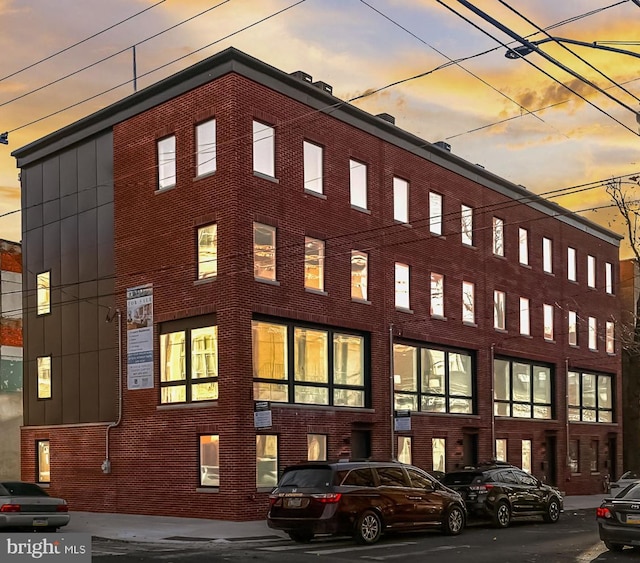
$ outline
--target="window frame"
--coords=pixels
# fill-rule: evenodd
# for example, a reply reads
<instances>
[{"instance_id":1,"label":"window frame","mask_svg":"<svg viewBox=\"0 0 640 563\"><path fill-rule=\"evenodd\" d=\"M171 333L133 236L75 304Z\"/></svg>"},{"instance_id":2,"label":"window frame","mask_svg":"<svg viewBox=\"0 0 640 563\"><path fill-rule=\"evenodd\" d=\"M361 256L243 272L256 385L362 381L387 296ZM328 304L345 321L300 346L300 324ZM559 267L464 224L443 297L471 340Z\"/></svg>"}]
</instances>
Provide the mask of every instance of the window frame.
<instances>
[{"instance_id":1,"label":"window frame","mask_svg":"<svg viewBox=\"0 0 640 563\"><path fill-rule=\"evenodd\" d=\"M476 320L475 313L475 283L466 281L462 281L462 323L469 325L475 325Z\"/></svg>"},{"instance_id":2,"label":"window frame","mask_svg":"<svg viewBox=\"0 0 640 563\"><path fill-rule=\"evenodd\" d=\"M198 452L198 459L200 471L198 486L201 487L219 489L220 485L220 434L215 434L202 433L198 435L198 443L199 447ZM210 448L211 450L215 449L214 461L217 461L217 465L204 464L205 458L210 456L206 454L205 456L203 438L216 438L216 440L208 443L216 443L215 448ZM213 478L214 483L206 483L204 482L209 473L208 468L213 468L217 470L217 484Z\"/></svg>"},{"instance_id":3,"label":"window frame","mask_svg":"<svg viewBox=\"0 0 640 563\"><path fill-rule=\"evenodd\" d=\"M36 398L39 400L48 400L52 399L53 392L52 377L52 355L46 355L36 357L36 367L37 383ZM43 392L43 387L48 390L48 394ZM48 364L46 367L44 363Z\"/></svg>"},{"instance_id":4,"label":"window frame","mask_svg":"<svg viewBox=\"0 0 640 563\"><path fill-rule=\"evenodd\" d=\"M506 292L499 290L494 290L494 298L493 302L494 314L494 329L499 330L506 331Z\"/></svg>"},{"instance_id":5,"label":"window frame","mask_svg":"<svg viewBox=\"0 0 640 563\"><path fill-rule=\"evenodd\" d=\"M252 169L254 173L272 179L276 177L275 168L276 170L276 150L275 127L267 123L254 118L252 121L253 126L252 147Z\"/></svg>"},{"instance_id":6,"label":"window frame","mask_svg":"<svg viewBox=\"0 0 640 563\"><path fill-rule=\"evenodd\" d=\"M256 489L271 489L276 486L279 475L279 451L280 447L278 434L266 433L258 433L256 436L256 454L255 458L256 468ZM275 443L271 444L262 444L262 452L265 453L266 448L275 448L275 457L271 456L261 456L269 462L269 465L275 465L275 471L271 470L276 481L261 482L260 477L260 462L258 454L260 447L260 438L269 439Z\"/></svg>"},{"instance_id":7,"label":"window frame","mask_svg":"<svg viewBox=\"0 0 640 563\"><path fill-rule=\"evenodd\" d=\"M568 323L568 332L567 341L570 346L579 346L578 333L578 316L576 311L569 310L567 319Z\"/></svg>"},{"instance_id":8,"label":"window frame","mask_svg":"<svg viewBox=\"0 0 640 563\"><path fill-rule=\"evenodd\" d=\"M358 209L368 210L368 165L350 157L349 162L350 184L350 205ZM364 178L360 178L360 167L364 168Z\"/></svg>"},{"instance_id":9,"label":"window frame","mask_svg":"<svg viewBox=\"0 0 640 563\"><path fill-rule=\"evenodd\" d=\"M615 398L615 375L611 374L581 370L570 369L567 377L568 395L567 406L569 422L586 422L596 424L615 422L617 416ZM592 385L587 385L588 379L592 379ZM608 392L608 402L610 406L607 405L606 392Z\"/></svg>"},{"instance_id":10,"label":"window frame","mask_svg":"<svg viewBox=\"0 0 640 563\"><path fill-rule=\"evenodd\" d=\"M325 292L325 256L326 254L325 241L311 237L305 235L304 248L304 289L321 292ZM317 271L317 284L312 283Z\"/></svg>"},{"instance_id":11,"label":"window frame","mask_svg":"<svg viewBox=\"0 0 640 563\"><path fill-rule=\"evenodd\" d=\"M554 306L550 304L545 303L543 306L543 336L545 341L553 342L555 339L554 320Z\"/></svg>"},{"instance_id":12,"label":"window frame","mask_svg":"<svg viewBox=\"0 0 640 563\"><path fill-rule=\"evenodd\" d=\"M520 335L527 336L531 336L531 331L530 310L531 304L530 299L521 296L519 299L519 331ZM526 302L526 308L522 307ZM524 329L526 323L526 332Z\"/></svg>"},{"instance_id":13,"label":"window frame","mask_svg":"<svg viewBox=\"0 0 640 563\"><path fill-rule=\"evenodd\" d=\"M443 236L443 195L436 192L429 191L429 229L431 234L438 236Z\"/></svg>"},{"instance_id":14,"label":"window frame","mask_svg":"<svg viewBox=\"0 0 640 563\"><path fill-rule=\"evenodd\" d=\"M195 130L196 158L196 177L198 178L214 174L217 169L217 123L215 117L196 123ZM209 139L201 139L205 132L209 135L208 127L212 127L213 142L203 142ZM208 148L212 144L212 149Z\"/></svg>"},{"instance_id":15,"label":"window frame","mask_svg":"<svg viewBox=\"0 0 640 563\"><path fill-rule=\"evenodd\" d=\"M521 444L521 469L526 472L530 474L532 473L533 460L532 457L532 439L522 439Z\"/></svg>"},{"instance_id":16,"label":"window frame","mask_svg":"<svg viewBox=\"0 0 640 563\"><path fill-rule=\"evenodd\" d=\"M519 260L520 265L529 266L529 243L528 239L529 232L527 229L520 227L518 233Z\"/></svg>"},{"instance_id":17,"label":"window frame","mask_svg":"<svg viewBox=\"0 0 640 563\"><path fill-rule=\"evenodd\" d=\"M498 217L493 216L492 221L492 240L493 254L496 256L505 257L504 232L504 220Z\"/></svg>"},{"instance_id":18,"label":"window frame","mask_svg":"<svg viewBox=\"0 0 640 563\"><path fill-rule=\"evenodd\" d=\"M613 265L607 261L605 264L605 292L610 295L614 295L614 289L613 285L614 281L614 276Z\"/></svg>"},{"instance_id":19,"label":"window frame","mask_svg":"<svg viewBox=\"0 0 640 563\"><path fill-rule=\"evenodd\" d=\"M595 256L589 255L587 257L587 286L591 289L596 289L596 260Z\"/></svg>"},{"instance_id":20,"label":"window frame","mask_svg":"<svg viewBox=\"0 0 640 563\"><path fill-rule=\"evenodd\" d=\"M410 265L396 261L394 272L395 272L394 277L395 282L394 285L394 301L396 309L407 311L411 310L410 305L411 305L410 284L411 270ZM406 284L406 290L402 289L402 283Z\"/></svg>"},{"instance_id":21,"label":"window frame","mask_svg":"<svg viewBox=\"0 0 640 563\"><path fill-rule=\"evenodd\" d=\"M37 439L35 442L35 458L36 462L35 467L35 483L49 485L51 482L51 450L50 439ZM47 458L43 460L43 455Z\"/></svg>"},{"instance_id":22,"label":"window frame","mask_svg":"<svg viewBox=\"0 0 640 563\"><path fill-rule=\"evenodd\" d=\"M441 471L446 473L446 445L447 439L444 437L432 437L431 443L432 463L432 469L435 471ZM440 456L438 459L438 463L436 463L436 455Z\"/></svg>"},{"instance_id":23,"label":"window frame","mask_svg":"<svg viewBox=\"0 0 640 563\"><path fill-rule=\"evenodd\" d=\"M567 247L567 279L573 282L577 282L577 250L572 247Z\"/></svg>"},{"instance_id":24,"label":"window frame","mask_svg":"<svg viewBox=\"0 0 640 563\"><path fill-rule=\"evenodd\" d=\"M615 322L611 321L606 321L605 326L605 347L606 353L611 354L615 354Z\"/></svg>"},{"instance_id":25,"label":"window frame","mask_svg":"<svg viewBox=\"0 0 640 563\"><path fill-rule=\"evenodd\" d=\"M328 461L328 434L308 433L307 436L307 461ZM314 447L314 441L318 446L318 456L314 457L312 455L312 447Z\"/></svg>"},{"instance_id":26,"label":"window frame","mask_svg":"<svg viewBox=\"0 0 640 563\"><path fill-rule=\"evenodd\" d=\"M588 316L588 347L590 351L598 351L598 325L596 317Z\"/></svg>"},{"instance_id":27,"label":"window frame","mask_svg":"<svg viewBox=\"0 0 640 563\"><path fill-rule=\"evenodd\" d=\"M356 250L351 250L351 298L354 300L368 302L368 270L369 266L368 253ZM357 268L355 264L359 261L363 262L364 266L361 268Z\"/></svg>"},{"instance_id":28,"label":"window frame","mask_svg":"<svg viewBox=\"0 0 640 563\"><path fill-rule=\"evenodd\" d=\"M255 280L274 282L277 280L277 228L274 226L255 221L253 223L253 255L254 277ZM269 234L271 239L271 243L263 245L265 249L272 248L272 258L268 260L264 260L262 265L256 258L258 255L258 245L256 241L256 234L262 230L263 235ZM270 275L258 275L259 271L271 272ZM265 256L268 256L268 252L264 251Z\"/></svg>"},{"instance_id":29,"label":"window frame","mask_svg":"<svg viewBox=\"0 0 640 563\"><path fill-rule=\"evenodd\" d=\"M394 221L405 224L409 224L410 215L409 202L409 197L410 189L409 182L405 179L394 176L393 179L393 215Z\"/></svg>"},{"instance_id":30,"label":"window frame","mask_svg":"<svg viewBox=\"0 0 640 563\"><path fill-rule=\"evenodd\" d=\"M156 190L161 191L170 189L176 186L177 180L177 146L175 134L171 134L158 139L157 138L156 145L157 173L157 179ZM172 153L173 157L166 156ZM165 147L166 144L171 145Z\"/></svg>"},{"instance_id":31,"label":"window frame","mask_svg":"<svg viewBox=\"0 0 640 563\"><path fill-rule=\"evenodd\" d=\"M397 460L401 463L412 465L412 440L411 436L401 435L397 435Z\"/></svg>"},{"instance_id":32,"label":"window frame","mask_svg":"<svg viewBox=\"0 0 640 563\"><path fill-rule=\"evenodd\" d=\"M197 263L197 280L203 280L216 278L218 270L217 265L217 223L210 223L210 224L198 226L196 232L197 239L196 243ZM206 245L202 244L202 239L205 234L209 235L209 233L205 233L205 230L213 228L213 233L210 233L214 242L210 245ZM203 249L213 247L214 247L213 252L207 255ZM205 270L202 265L207 263L211 262L210 268ZM215 257L205 259L205 257L211 255Z\"/></svg>"},{"instance_id":33,"label":"window frame","mask_svg":"<svg viewBox=\"0 0 640 563\"><path fill-rule=\"evenodd\" d=\"M461 236L461 243L466 246L473 246L473 208L464 204L461 204L460 211L460 216L461 224L460 228Z\"/></svg>"},{"instance_id":34,"label":"window frame","mask_svg":"<svg viewBox=\"0 0 640 563\"><path fill-rule=\"evenodd\" d=\"M324 147L317 143L305 139L303 142L303 181L304 191L310 193L318 195L324 195ZM313 178L308 176L313 174Z\"/></svg>"},{"instance_id":35,"label":"window frame","mask_svg":"<svg viewBox=\"0 0 640 563\"><path fill-rule=\"evenodd\" d=\"M36 316L46 315L51 313L51 270L47 270L36 274Z\"/></svg>"},{"instance_id":36,"label":"window frame","mask_svg":"<svg viewBox=\"0 0 640 563\"><path fill-rule=\"evenodd\" d=\"M553 274L553 240L547 237L542 237L542 251L543 269L544 273Z\"/></svg>"},{"instance_id":37,"label":"window frame","mask_svg":"<svg viewBox=\"0 0 640 563\"><path fill-rule=\"evenodd\" d=\"M430 272L430 313L432 317L441 318L445 318L445 288L444 284L445 276L446 275L434 272ZM440 289L440 293L438 296L438 286Z\"/></svg>"}]
</instances>

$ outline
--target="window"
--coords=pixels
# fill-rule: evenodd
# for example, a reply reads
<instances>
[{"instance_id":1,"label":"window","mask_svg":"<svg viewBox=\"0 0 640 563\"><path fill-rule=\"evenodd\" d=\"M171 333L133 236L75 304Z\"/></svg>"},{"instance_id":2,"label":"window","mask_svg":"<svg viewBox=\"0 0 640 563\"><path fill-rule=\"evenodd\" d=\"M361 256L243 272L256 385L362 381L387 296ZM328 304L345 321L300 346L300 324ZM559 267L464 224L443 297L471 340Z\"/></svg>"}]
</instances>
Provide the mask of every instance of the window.
<instances>
[{"instance_id":1,"label":"window","mask_svg":"<svg viewBox=\"0 0 640 563\"><path fill-rule=\"evenodd\" d=\"M166 138L162 139L157 142L158 167L158 189L163 189L175 186L176 182L176 139L174 135Z\"/></svg>"},{"instance_id":2,"label":"window","mask_svg":"<svg viewBox=\"0 0 640 563\"><path fill-rule=\"evenodd\" d=\"M409 485L405 477L405 475L401 467L378 467L377 472L381 486L386 487L406 487Z\"/></svg>"},{"instance_id":3,"label":"window","mask_svg":"<svg viewBox=\"0 0 640 563\"><path fill-rule=\"evenodd\" d=\"M505 292L496 290L494 293L494 328L501 330L505 330L506 327L505 322L505 318L506 296Z\"/></svg>"},{"instance_id":4,"label":"window","mask_svg":"<svg viewBox=\"0 0 640 563\"><path fill-rule=\"evenodd\" d=\"M260 434L256 436L256 485L258 488L265 487L275 487L278 479L278 439L277 435L264 435Z\"/></svg>"},{"instance_id":5,"label":"window","mask_svg":"<svg viewBox=\"0 0 640 563\"><path fill-rule=\"evenodd\" d=\"M496 439L495 444L496 456L496 460L506 462L507 460L507 439Z\"/></svg>"},{"instance_id":6,"label":"window","mask_svg":"<svg viewBox=\"0 0 640 563\"><path fill-rule=\"evenodd\" d=\"M609 355L615 353L615 327L614 322L608 321L606 323L606 351Z\"/></svg>"},{"instance_id":7,"label":"window","mask_svg":"<svg viewBox=\"0 0 640 563\"><path fill-rule=\"evenodd\" d=\"M590 350L596 351L598 347L597 346L597 321L595 317L588 317L588 346Z\"/></svg>"},{"instance_id":8,"label":"window","mask_svg":"<svg viewBox=\"0 0 640 563\"><path fill-rule=\"evenodd\" d=\"M212 224L198 229L198 279L205 279L217 276L217 224Z\"/></svg>"},{"instance_id":9,"label":"window","mask_svg":"<svg viewBox=\"0 0 640 563\"><path fill-rule=\"evenodd\" d=\"M254 400L302 404L365 407L368 401L365 392L369 377L365 361L365 336L320 328L315 328L258 320L253 320L252 325L253 394Z\"/></svg>"},{"instance_id":10,"label":"window","mask_svg":"<svg viewBox=\"0 0 640 563\"><path fill-rule=\"evenodd\" d=\"M304 159L304 190L320 194L323 194L323 148L310 142L304 141L303 145Z\"/></svg>"},{"instance_id":11,"label":"window","mask_svg":"<svg viewBox=\"0 0 640 563\"><path fill-rule=\"evenodd\" d=\"M410 309L410 296L409 291L410 273L410 269L408 265L399 263L395 263L395 304L396 308L406 309Z\"/></svg>"},{"instance_id":12,"label":"window","mask_svg":"<svg viewBox=\"0 0 640 563\"><path fill-rule=\"evenodd\" d=\"M470 282L463 282L462 287L462 319L464 323L475 324L474 294L474 284Z\"/></svg>"},{"instance_id":13,"label":"window","mask_svg":"<svg viewBox=\"0 0 640 563\"><path fill-rule=\"evenodd\" d=\"M430 302L430 312L432 316L444 317L444 275L432 272L431 275Z\"/></svg>"},{"instance_id":14,"label":"window","mask_svg":"<svg viewBox=\"0 0 640 563\"><path fill-rule=\"evenodd\" d=\"M275 177L275 128L257 121L253 121L253 171L271 177Z\"/></svg>"},{"instance_id":15,"label":"window","mask_svg":"<svg viewBox=\"0 0 640 563\"><path fill-rule=\"evenodd\" d=\"M572 346L578 346L577 323L577 313L574 311L568 311L568 344Z\"/></svg>"},{"instance_id":16,"label":"window","mask_svg":"<svg viewBox=\"0 0 640 563\"><path fill-rule=\"evenodd\" d=\"M37 315L47 314L51 312L50 291L50 271L46 271L38 274L36 279L37 295Z\"/></svg>"},{"instance_id":17,"label":"window","mask_svg":"<svg viewBox=\"0 0 640 563\"><path fill-rule=\"evenodd\" d=\"M430 232L435 235L442 235L443 211L443 200L442 195L431 192L429 194L429 220Z\"/></svg>"},{"instance_id":18,"label":"window","mask_svg":"<svg viewBox=\"0 0 640 563\"><path fill-rule=\"evenodd\" d=\"M472 208L467 206L463 204L461 207L461 234L462 244L469 245L473 245L473 213Z\"/></svg>"},{"instance_id":19,"label":"window","mask_svg":"<svg viewBox=\"0 0 640 563\"><path fill-rule=\"evenodd\" d=\"M597 473L599 470L599 465L598 461L599 457L599 440L591 440L591 445L590 452L591 456L590 463L590 471L593 473Z\"/></svg>"},{"instance_id":20,"label":"window","mask_svg":"<svg viewBox=\"0 0 640 563\"><path fill-rule=\"evenodd\" d=\"M254 223L253 227L254 235L254 276L256 279L276 281L276 228L268 225L258 223Z\"/></svg>"},{"instance_id":21,"label":"window","mask_svg":"<svg viewBox=\"0 0 640 563\"><path fill-rule=\"evenodd\" d=\"M196 138L197 152L196 156L197 176L201 176L216 172L216 119L211 119L196 126Z\"/></svg>"},{"instance_id":22,"label":"window","mask_svg":"<svg viewBox=\"0 0 640 563\"><path fill-rule=\"evenodd\" d=\"M552 419L552 404L553 388L551 367L527 362L520 360L500 359L496 358L494 362L494 415L499 416L504 416L516 418Z\"/></svg>"},{"instance_id":23,"label":"window","mask_svg":"<svg viewBox=\"0 0 640 563\"><path fill-rule=\"evenodd\" d=\"M321 434L307 434L307 461L327 461L327 435Z\"/></svg>"},{"instance_id":24,"label":"window","mask_svg":"<svg viewBox=\"0 0 640 563\"><path fill-rule=\"evenodd\" d=\"M547 304L543 304L543 331L544 339L550 341L554 341L554 309L553 305Z\"/></svg>"},{"instance_id":25,"label":"window","mask_svg":"<svg viewBox=\"0 0 640 563\"><path fill-rule=\"evenodd\" d=\"M37 477L36 481L39 483L50 483L50 440L38 440L36 443L37 467Z\"/></svg>"},{"instance_id":26,"label":"window","mask_svg":"<svg viewBox=\"0 0 640 563\"><path fill-rule=\"evenodd\" d=\"M493 234L492 238L493 246L493 254L499 256L504 256L504 220L493 216Z\"/></svg>"},{"instance_id":27,"label":"window","mask_svg":"<svg viewBox=\"0 0 640 563\"><path fill-rule=\"evenodd\" d=\"M37 357L37 376L38 380L37 397L39 399L50 399L52 396L51 373L51 356Z\"/></svg>"},{"instance_id":28,"label":"window","mask_svg":"<svg viewBox=\"0 0 640 563\"><path fill-rule=\"evenodd\" d=\"M406 464L412 464L411 437L405 436L397 436L397 443L398 453L397 458L399 462Z\"/></svg>"},{"instance_id":29,"label":"window","mask_svg":"<svg viewBox=\"0 0 640 563\"><path fill-rule=\"evenodd\" d=\"M394 177L393 180L394 208L394 220L404 223L409 223L409 186L408 182L400 178Z\"/></svg>"},{"instance_id":30,"label":"window","mask_svg":"<svg viewBox=\"0 0 640 563\"><path fill-rule=\"evenodd\" d=\"M579 440L573 440L569 441L569 452L568 454L571 473L579 473L580 469L580 444Z\"/></svg>"},{"instance_id":31,"label":"window","mask_svg":"<svg viewBox=\"0 0 640 563\"><path fill-rule=\"evenodd\" d=\"M596 288L596 260L594 256L589 255L587 258L587 281L588 287L592 288Z\"/></svg>"},{"instance_id":32,"label":"window","mask_svg":"<svg viewBox=\"0 0 640 563\"><path fill-rule=\"evenodd\" d=\"M219 435L200 435L199 440L200 485L200 486L211 487L220 487L219 472Z\"/></svg>"},{"instance_id":33,"label":"window","mask_svg":"<svg viewBox=\"0 0 640 563\"><path fill-rule=\"evenodd\" d=\"M351 256L351 295L352 299L367 301L368 297L368 256L366 253L358 251L352 251Z\"/></svg>"},{"instance_id":34,"label":"window","mask_svg":"<svg viewBox=\"0 0 640 563\"><path fill-rule=\"evenodd\" d=\"M573 281L577 281L577 258L576 249L568 246L567 253L567 276L568 280Z\"/></svg>"},{"instance_id":35,"label":"window","mask_svg":"<svg viewBox=\"0 0 640 563\"><path fill-rule=\"evenodd\" d=\"M613 294L613 268L611 263L605 263L605 290L607 294Z\"/></svg>"},{"instance_id":36,"label":"window","mask_svg":"<svg viewBox=\"0 0 640 563\"><path fill-rule=\"evenodd\" d=\"M532 469L531 447L532 443L531 440L525 439L522 442L521 451L522 463L521 467L525 472L531 473Z\"/></svg>"},{"instance_id":37,"label":"window","mask_svg":"<svg viewBox=\"0 0 640 563\"><path fill-rule=\"evenodd\" d=\"M523 228L519 228L519 263L523 265L529 265L528 240L528 231Z\"/></svg>"},{"instance_id":38,"label":"window","mask_svg":"<svg viewBox=\"0 0 640 563\"><path fill-rule=\"evenodd\" d=\"M552 244L552 240L545 237L543 237L543 268L544 272L549 273L553 273L553 267Z\"/></svg>"},{"instance_id":39,"label":"window","mask_svg":"<svg viewBox=\"0 0 640 563\"><path fill-rule=\"evenodd\" d=\"M569 421L575 421L609 423L613 422L613 393L614 385L612 376L607 374L598 374L586 372L568 371L568 387Z\"/></svg>"},{"instance_id":40,"label":"window","mask_svg":"<svg viewBox=\"0 0 640 563\"><path fill-rule=\"evenodd\" d=\"M357 161L350 159L349 163L350 169L350 199L351 205L363 209L367 209L367 165Z\"/></svg>"},{"instance_id":41,"label":"window","mask_svg":"<svg viewBox=\"0 0 640 563\"><path fill-rule=\"evenodd\" d=\"M446 472L446 438L432 438L432 467L434 471Z\"/></svg>"},{"instance_id":42,"label":"window","mask_svg":"<svg viewBox=\"0 0 640 563\"><path fill-rule=\"evenodd\" d=\"M162 404L177 403L186 403L218 399L218 332L212 316L204 316L163 323L160 328L160 383Z\"/></svg>"},{"instance_id":43,"label":"window","mask_svg":"<svg viewBox=\"0 0 640 563\"><path fill-rule=\"evenodd\" d=\"M473 367L472 356L467 352L395 343L394 348L394 409L399 410L407 409L413 411L470 414L474 413Z\"/></svg>"},{"instance_id":44,"label":"window","mask_svg":"<svg viewBox=\"0 0 640 563\"><path fill-rule=\"evenodd\" d=\"M526 298L520 297L519 303L520 333L521 335L530 336L530 301Z\"/></svg>"},{"instance_id":45,"label":"window","mask_svg":"<svg viewBox=\"0 0 640 563\"><path fill-rule=\"evenodd\" d=\"M304 287L307 289L312 289L320 291L324 291L324 269L325 243L323 241L308 237L305 237L305 251L304 274Z\"/></svg>"}]
</instances>

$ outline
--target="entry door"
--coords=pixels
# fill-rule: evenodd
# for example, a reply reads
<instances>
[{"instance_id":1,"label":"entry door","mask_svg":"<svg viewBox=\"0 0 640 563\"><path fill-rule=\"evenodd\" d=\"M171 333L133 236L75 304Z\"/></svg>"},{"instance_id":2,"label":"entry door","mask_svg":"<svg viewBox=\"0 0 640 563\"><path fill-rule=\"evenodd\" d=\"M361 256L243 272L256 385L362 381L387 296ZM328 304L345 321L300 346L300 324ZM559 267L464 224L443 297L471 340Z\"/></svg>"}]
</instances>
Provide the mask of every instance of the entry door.
<instances>
[{"instance_id":1,"label":"entry door","mask_svg":"<svg viewBox=\"0 0 640 563\"><path fill-rule=\"evenodd\" d=\"M463 437L463 462L464 466L470 466L474 467L478 465L478 434L473 433L465 433Z\"/></svg>"},{"instance_id":2,"label":"entry door","mask_svg":"<svg viewBox=\"0 0 640 563\"><path fill-rule=\"evenodd\" d=\"M546 438L546 447L547 483L556 487L557 483L557 441L555 436L548 436Z\"/></svg>"},{"instance_id":3,"label":"entry door","mask_svg":"<svg viewBox=\"0 0 640 563\"><path fill-rule=\"evenodd\" d=\"M368 430L352 430L351 437L351 458L357 460L363 460L371 458L371 432Z\"/></svg>"},{"instance_id":4,"label":"entry door","mask_svg":"<svg viewBox=\"0 0 640 563\"><path fill-rule=\"evenodd\" d=\"M617 442L615 437L608 438L608 455L607 464L611 482L617 480L616 461L616 446Z\"/></svg>"}]
</instances>

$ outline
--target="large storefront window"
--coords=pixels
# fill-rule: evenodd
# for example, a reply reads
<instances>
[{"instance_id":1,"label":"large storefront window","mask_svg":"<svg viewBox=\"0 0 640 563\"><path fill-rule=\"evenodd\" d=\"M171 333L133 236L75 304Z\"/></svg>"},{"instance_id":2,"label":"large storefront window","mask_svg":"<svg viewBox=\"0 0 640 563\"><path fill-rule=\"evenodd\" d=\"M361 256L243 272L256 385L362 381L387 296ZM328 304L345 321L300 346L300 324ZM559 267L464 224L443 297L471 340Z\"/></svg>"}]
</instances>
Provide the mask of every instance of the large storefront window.
<instances>
[{"instance_id":1,"label":"large storefront window","mask_svg":"<svg viewBox=\"0 0 640 563\"><path fill-rule=\"evenodd\" d=\"M613 423L613 377L609 375L570 371L568 375L568 387L569 421Z\"/></svg>"},{"instance_id":2,"label":"large storefront window","mask_svg":"<svg viewBox=\"0 0 640 563\"><path fill-rule=\"evenodd\" d=\"M550 367L519 361L496 359L494 363L494 415L518 418L552 419L553 415L552 402L552 372Z\"/></svg>"},{"instance_id":3,"label":"large storefront window","mask_svg":"<svg viewBox=\"0 0 640 563\"><path fill-rule=\"evenodd\" d=\"M473 399L473 364L471 355L464 352L415 346L403 344L394 344L394 408L401 410L406 409L427 412L470 414L474 412Z\"/></svg>"},{"instance_id":4,"label":"large storefront window","mask_svg":"<svg viewBox=\"0 0 640 563\"><path fill-rule=\"evenodd\" d=\"M266 321L252 320L254 400L306 404L364 407L368 404L366 389L368 384L365 365L365 336L345 333L334 330L297 326Z\"/></svg>"}]
</instances>

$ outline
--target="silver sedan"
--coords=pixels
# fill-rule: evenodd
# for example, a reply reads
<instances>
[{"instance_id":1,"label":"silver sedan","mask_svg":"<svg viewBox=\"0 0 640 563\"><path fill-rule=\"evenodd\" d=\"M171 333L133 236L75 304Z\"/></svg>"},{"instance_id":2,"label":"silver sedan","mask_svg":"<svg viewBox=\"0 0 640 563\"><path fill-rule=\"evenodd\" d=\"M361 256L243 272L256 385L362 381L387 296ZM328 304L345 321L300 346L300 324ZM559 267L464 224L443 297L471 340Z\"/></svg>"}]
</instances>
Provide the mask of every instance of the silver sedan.
<instances>
[{"instance_id":1,"label":"silver sedan","mask_svg":"<svg viewBox=\"0 0 640 563\"><path fill-rule=\"evenodd\" d=\"M7 528L23 528L35 530L54 531L69 523L70 517L66 501L60 498L51 497L44 489L35 484L17 481L1 481L0 486L0 529Z\"/></svg>"}]
</instances>

